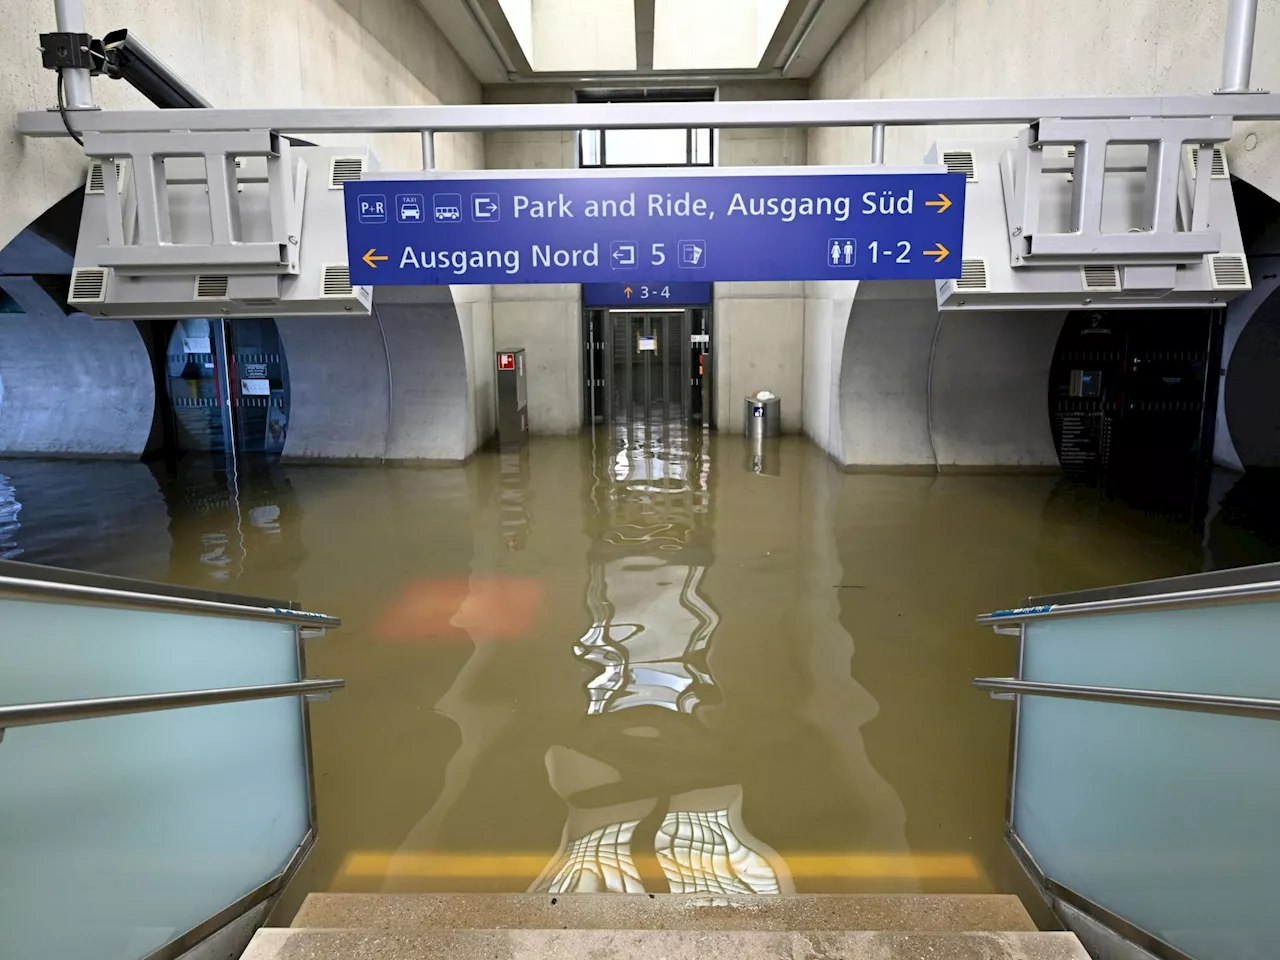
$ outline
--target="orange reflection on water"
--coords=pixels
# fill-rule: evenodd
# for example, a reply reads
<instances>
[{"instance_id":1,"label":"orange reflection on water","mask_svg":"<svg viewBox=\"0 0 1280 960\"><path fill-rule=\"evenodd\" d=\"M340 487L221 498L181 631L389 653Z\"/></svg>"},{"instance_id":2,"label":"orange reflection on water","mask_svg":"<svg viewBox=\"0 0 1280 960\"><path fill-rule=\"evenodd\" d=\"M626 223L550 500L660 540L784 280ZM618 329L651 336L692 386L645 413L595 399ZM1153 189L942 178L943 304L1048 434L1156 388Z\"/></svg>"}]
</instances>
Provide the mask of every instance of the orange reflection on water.
<instances>
[{"instance_id":1,"label":"orange reflection on water","mask_svg":"<svg viewBox=\"0 0 1280 960\"><path fill-rule=\"evenodd\" d=\"M535 579L494 577L424 580L408 585L380 618L377 631L380 638L400 642L455 636L461 631L469 635L506 639L515 639L526 635L541 605L543 589L540 581Z\"/></svg>"}]
</instances>

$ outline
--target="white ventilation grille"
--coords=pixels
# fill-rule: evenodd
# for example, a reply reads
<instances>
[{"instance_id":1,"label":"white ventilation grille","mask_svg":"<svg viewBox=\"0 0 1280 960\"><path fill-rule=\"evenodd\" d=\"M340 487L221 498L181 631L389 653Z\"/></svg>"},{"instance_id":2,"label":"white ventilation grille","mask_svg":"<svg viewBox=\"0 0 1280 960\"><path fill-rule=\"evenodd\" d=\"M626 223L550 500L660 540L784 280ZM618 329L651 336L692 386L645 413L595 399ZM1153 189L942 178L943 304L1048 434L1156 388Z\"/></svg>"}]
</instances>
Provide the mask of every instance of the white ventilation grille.
<instances>
[{"instance_id":1,"label":"white ventilation grille","mask_svg":"<svg viewBox=\"0 0 1280 960\"><path fill-rule=\"evenodd\" d=\"M105 179L103 161L95 161L91 163L86 190L86 194L104 194L105 190Z\"/></svg>"},{"instance_id":2,"label":"white ventilation grille","mask_svg":"<svg viewBox=\"0 0 1280 960\"><path fill-rule=\"evenodd\" d=\"M105 191L105 169L106 161L96 160L91 163L86 185L86 194L93 195L103 195ZM123 164L118 162L115 165L117 185L118 190L122 187L123 179Z\"/></svg>"},{"instance_id":3,"label":"white ventilation grille","mask_svg":"<svg viewBox=\"0 0 1280 960\"><path fill-rule=\"evenodd\" d=\"M350 298L355 295L350 280L349 267L345 264L326 265L323 270L321 293L321 298Z\"/></svg>"},{"instance_id":4,"label":"white ventilation grille","mask_svg":"<svg viewBox=\"0 0 1280 960\"><path fill-rule=\"evenodd\" d=\"M105 302L107 289L107 269L96 268L77 268L72 271L71 281L67 300L68 304L81 303L100 303Z\"/></svg>"},{"instance_id":5,"label":"white ventilation grille","mask_svg":"<svg viewBox=\"0 0 1280 960\"><path fill-rule=\"evenodd\" d=\"M335 157L331 160L329 184L330 189L342 189L342 185L347 182L360 180L364 171L365 157Z\"/></svg>"},{"instance_id":6,"label":"white ventilation grille","mask_svg":"<svg viewBox=\"0 0 1280 960\"><path fill-rule=\"evenodd\" d=\"M1229 179L1230 175L1224 148L1216 145L1213 149L1213 157L1211 171L1211 179ZM1197 145L1190 144L1186 146L1187 161L1193 174L1198 170L1198 163L1199 153Z\"/></svg>"},{"instance_id":7,"label":"white ventilation grille","mask_svg":"<svg viewBox=\"0 0 1280 960\"><path fill-rule=\"evenodd\" d=\"M1119 292L1122 288L1119 267L1115 265L1095 265L1081 267L1081 282L1084 290L1094 292Z\"/></svg>"},{"instance_id":8,"label":"white ventilation grille","mask_svg":"<svg viewBox=\"0 0 1280 960\"><path fill-rule=\"evenodd\" d=\"M194 297L195 300L220 300L227 299L228 291L229 277L225 275L200 275L196 277Z\"/></svg>"},{"instance_id":9,"label":"white ventilation grille","mask_svg":"<svg viewBox=\"0 0 1280 960\"><path fill-rule=\"evenodd\" d=\"M964 173L968 182L976 181L974 157L972 151L962 150L942 151L942 162L949 173Z\"/></svg>"},{"instance_id":10,"label":"white ventilation grille","mask_svg":"<svg viewBox=\"0 0 1280 960\"><path fill-rule=\"evenodd\" d=\"M988 290L988 272L985 260L979 259L963 259L961 266L961 276L953 282L955 291L976 292L983 292Z\"/></svg>"},{"instance_id":11,"label":"white ventilation grille","mask_svg":"<svg viewBox=\"0 0 1280 960\"><path fill-rule=\"evenodd\" d=\"M1216 290L1241 290L1246 291L1251 289L1251 280L1246 258L1239 254L1218 254L1208 256L1211 278L1211 287Z\"/></svg>"}]
</instances>

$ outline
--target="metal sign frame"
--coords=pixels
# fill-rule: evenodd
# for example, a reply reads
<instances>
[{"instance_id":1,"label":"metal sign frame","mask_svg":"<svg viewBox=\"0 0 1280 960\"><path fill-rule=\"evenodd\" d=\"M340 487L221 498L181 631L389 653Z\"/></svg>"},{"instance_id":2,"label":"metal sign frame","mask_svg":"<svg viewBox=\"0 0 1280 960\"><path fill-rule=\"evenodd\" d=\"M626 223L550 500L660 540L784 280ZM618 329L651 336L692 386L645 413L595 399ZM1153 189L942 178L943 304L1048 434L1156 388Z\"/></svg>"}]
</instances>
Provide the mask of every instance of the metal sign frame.
<instances>
[{"instance_id":1,"label":"metal sign frame","mask_svg":"<svg viewBox=\"0 0 1280 960\"><path fill-rule=\"evenodd\" d=\"M1030 124L1042 119L1187 118L1230 117L1236 120L1280 120L1280 94L1226 93L1195 95L1008 98L723 101L678 103L421 105L403 106L141 110L68 110L68 123L77 134L271 130L286 134L353 133L423 133L600 129L652 129L688 126L708 126L725 129L760 127L871 127ZM27 137L66 137L70 135L57 110L21 112L18 116L17 131Z\"/></svg>"}]
</instances>

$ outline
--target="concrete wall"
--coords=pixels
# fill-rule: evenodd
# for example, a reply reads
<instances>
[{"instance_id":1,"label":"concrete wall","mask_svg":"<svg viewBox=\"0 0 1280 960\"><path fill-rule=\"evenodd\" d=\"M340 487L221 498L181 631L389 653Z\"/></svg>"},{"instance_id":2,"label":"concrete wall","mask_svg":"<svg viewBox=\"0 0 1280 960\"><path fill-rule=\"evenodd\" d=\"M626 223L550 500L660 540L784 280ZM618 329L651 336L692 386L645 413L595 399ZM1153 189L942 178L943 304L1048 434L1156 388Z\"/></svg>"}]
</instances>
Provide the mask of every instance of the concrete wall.
<instances>
[{"instance_id":1,"label":"concrete wall","mask_svg":"<svg viewBox=\"0 0 1280 960\"><path fill-rule=\"evenodd\" d=\"M980 312L948 312L943 316L931 362L929 398L929 423L939 471L991 467L1007 469L1057 469L1058 459L1051 432L1047 391L1050 367L1066 312L1052 311L984 311Z\"/></svg>"},{"instance_id":2,"label":"concrete wall","mask_svg":"<svg viewBox=\"0 0 1280 960\"><path fill-rule=\"evenodd\" d=\"M812 78L811 98L876 98L1210 93L1220 85L1221 49L1228 0L1092 0L1068 4L1026 0L869 0ZM1232 171L1274 197L1280 197L1280 126L1240 123L1227 151ZM1280 5L1262 2L1259 11L1252 86L1280 90L1280 59L1272 54L1280 44ZM811 163L862 162L870 155L870 133L866 130L828 129L810 131ZM957 128L890 128L886 138L886 160L891 163L920 162L932 140L957 136ZM969 127L964 136L985 136L995 131Z\"/></svg>"},{"instance_id":3,"label":"concrete wall","mask_svg":"<svg viewBox=\"0 0 1280 960\"><path fill-rule=\"evenodd\" d=\"M634 0L590 0L589 4L576 0L533 0L532 9L533 52L530 58L533 69L537 71L601 71L634 70L636 66Z\"/></svg>"},{"instance_id":4,"label":"concrete wall","mask_svg":"<svg viewBox=\"0 0 1280 960\"><path fill-rule=\"evenodd\" d=\"M1063 312L952 312L940 318L931 282L811 283L806 308L804 430L839 463L850 468L940 471L972 469L1053 469L1058 465L1048 417L1048 373L1064 317Z\"/></svg>"},{"instance_id":5,"label":"concrete wall","mask_svg":"<svg viewBox=\"0 0 1280 960\"><path fill-rule=\"evenodd\" d=\"M564 434L577 432L582 421L581 287L574 284L502 285L493 287L493 344L495 349L526 349L530 431L536 434ZM571 131L490 133L485 135L486 160L490 169L575 169L577 165L577 133ZM526 85L486 90L486 102L573 102L575 96L571 87L555 85Z\"/></svg>"},{"instance_id":6,"label":"concrete wall","mask_svg":"<svg viewBox=\"0 0 1280 960\"><path fill-rule=\"evenodd\" d=\"M3 277L3 287L26 312L0 315L0 451L12 455L111 457L139 457L144 450L153 423L155 396L150 359L137 327L131 322L97 322L82 314L67 316L31 278Z\"/></svg>"},{"instance_id":7,"label":"concrete wall","mask_svg":"<svg viewBox=\"0 0 1280 960\"><path fill-rule=\"evenodd\" d=\"M312 318L277 318L277 325L288 366L290 382L290 415L283 456L287 459L335 459L380 460L386 456L389 414L386 348L375 317L316 317Z\"/></svg>"},{"instance_id":8,"label":"concrete wall","mask_svg":"<svg viewBox=\"0 0 1280 960\"><path fill-rule=\"evenodd\" d=\"M469 456L494 430L492 318L487 290L456 303L450 288L379 288L375 304L376 317L279 318L277 323L288 364L290 383L290 419L283 456L287 459L421 460L460 461Z\"/></svg>"},{"instance_id":9,"label":"concrete wall","mask_svg":"<svg viewBox=\"0 0 1280 960\"><path fill-rule=\"evenodd\" d=\"M833 385L838 386L841 447L836 453L839 463L864 467L898 466L932 469L935 462L929 427L928 390L931 352L939 321L930 283L886 283L859 283L849 314L844 318L846 329L842 342L842 362ZM842 318L832 315L837 331Z\"/></svg>"},{"instance_id":10,"label":"concrete wall","mask_svg":"<svg viewBox=\"0 0 1280 960\"><path fill-rule=\"evenodd\" d=\"M765 388L782 397L782 427L787 433L801 430L805 387L804 380L805 284L804 283L721 283L714 285L714 360L717 426L722 431L740 432L743 428L743 396ZM803 130L789 128L752 128L719 131L716 162L722 166L786 166L806 164L807 140ZM720 86L721 100L769 99L804 99L804 84L733 83Z\"/></svg>"},{"instance_id":11,"label":"concrete wall","mask_svg":"<svg viewBox=\"0 0 1280 960\"><path fill-rule=\"evenodd\" d=\"M702 0L692 3L687 0L654 0L654 34L653 65L656 70L748 69L757 66L760 53L758 0Z\"/></svg>"},{"instance_id":12,"label":"concrete wall","mask_svg":"<svg viewBox=\"0 0 1280 960\"><path fill-rule=\"evenodd\" d=\"M217 106L248 107L479 102L481 87L416 0L278 0L267 5L250 0L219 0L216 4L191 0L116 0L86 4L87 28L95 37L125 25ZM83 183L87 165L80 149L69 140L22 141L11 129L16 111L41 110L55 105L54 75L40 66L38 33L54 30L53 4L47 0L14 0L6 4L0 34L0 211L0 247L58 199ZM368 137L386 170L421 168L420 140L415 134ZM483 149L479 135L451 135L438 137L438 164L443 167L483 167ZM124 82L94 80L94 95L103 107L151 107Z\"/></svg>"},{"instance_id":13,"label":"concrete wall","mask_svg":"<svg viewBox=\"0 0 1280 960\"><path fill-rule=\"evenodd\" d=\"M806 284L803 360L804 391L802 405L802 423L804 432L819 446L839 462L843 463L844 445L842 426L840 378L844 362L845 338L849 317L859 284L855 282L822 282Z\"/></svg>"}]
</instances>

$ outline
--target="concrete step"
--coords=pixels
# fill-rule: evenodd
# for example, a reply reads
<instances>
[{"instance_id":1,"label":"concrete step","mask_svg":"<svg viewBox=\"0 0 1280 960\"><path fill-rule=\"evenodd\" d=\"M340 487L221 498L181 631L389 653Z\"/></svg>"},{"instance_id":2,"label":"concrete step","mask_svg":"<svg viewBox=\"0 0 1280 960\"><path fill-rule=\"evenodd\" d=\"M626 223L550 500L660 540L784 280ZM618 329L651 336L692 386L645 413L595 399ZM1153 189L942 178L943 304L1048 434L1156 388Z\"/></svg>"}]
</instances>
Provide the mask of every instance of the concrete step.
<instances>
[{"instance_id":1,"label":"concrete step","mask_svg":"<svg viewBox=\"0 0 1280 960\"><path fill-rule=\"evenodd\" d=\"M921 960L1090 960L1072 933L983 932L957 933L753 931L464 930L402 931L263 928L258 931L241 960L462 960L576 960L585 956L598 960L712 960L717 957L735 960Z\"/></svg>"},{"instance_id":2,"label":"concrete step","mask_svg":"<svg viewBox=\"0 0 1280 960\"><path fill-rule=\"evenodd\" d=\"M747 931L902 931L907 932L1012 931L1035 932L1037 928L1018 897L1011 895L851 895L709 896L626 894L312 894L308 896L292 924L293 928L363 928L384 930L515 929Z\"/></svg>"}]
</instances>

